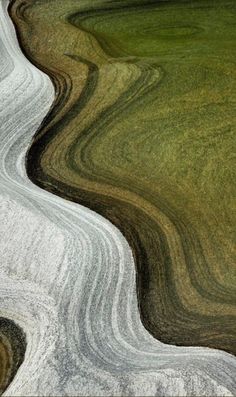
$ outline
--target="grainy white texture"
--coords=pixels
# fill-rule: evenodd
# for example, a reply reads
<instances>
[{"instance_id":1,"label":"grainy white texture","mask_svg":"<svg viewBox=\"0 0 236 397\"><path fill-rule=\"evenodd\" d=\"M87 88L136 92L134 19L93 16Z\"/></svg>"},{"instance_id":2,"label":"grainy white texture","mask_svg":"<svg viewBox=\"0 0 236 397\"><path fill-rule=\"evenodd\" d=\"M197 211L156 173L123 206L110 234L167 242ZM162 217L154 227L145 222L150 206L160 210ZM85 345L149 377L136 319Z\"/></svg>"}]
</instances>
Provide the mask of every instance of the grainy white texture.
<instances>
[{"instance_id":1,"label":"grainy white texture","mask_svg":"<svg viewBox=\"0 0 236 397\"><path fill-rule=\"evenodd\" d=\"M90 210L57 197L35 186L26 176L24 164L26 151L36 130L51 105L54 96L53 87L48 77L31 65L20 51L12 24L7 14L8 0L1 0L0 5L0 216L0 290L1 296L0 315L12 319L23 328L27 336L27 347L25 359L13 381L3 395L8 396L92 395L183 396L187 395L228 396L236 394L236 359L229 354L215 350L199 348L180 348L164 345L150 336L141 323L138 310L135 286L135 268L129 246L119 231L107 221Z\"/></svg>"}]
</instances>

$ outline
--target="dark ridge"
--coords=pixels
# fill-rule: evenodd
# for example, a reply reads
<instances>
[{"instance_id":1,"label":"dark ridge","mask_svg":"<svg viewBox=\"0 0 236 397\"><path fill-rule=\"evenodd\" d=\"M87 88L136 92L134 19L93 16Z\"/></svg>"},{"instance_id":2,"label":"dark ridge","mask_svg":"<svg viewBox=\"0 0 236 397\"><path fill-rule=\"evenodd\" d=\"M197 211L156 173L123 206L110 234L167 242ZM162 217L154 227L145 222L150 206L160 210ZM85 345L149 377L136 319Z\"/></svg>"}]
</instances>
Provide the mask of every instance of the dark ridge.
<instances>
[{"instance_id":1,"label":"dark ridge","mask_svg":"<svg viewBox=\"0 0 236 397\"><path fill-rule=\"evenodd\" d=\"M53 139L80 111L92 95L97 83L98 73L97 66L81 57L71 54L65 54L76 61L86 64L88 68L88 79L78 100L68 110L64 116L54 123L54 118L68 101L72 83L68 74L59 70L49 70L34 60L24 47L20 32L20 27L14 22L19 42L23 52L34 65L49 75L54 85L56 92L56 98L51 110L45 119L35 136L34 141L28 151L26 159L26 166L28 177L38 186L59 196L83 205L95 211L108 219L119 228L128 241L132 249L136 265L137 291L141 318L144 325L155 337L165 343L183 346L191 345L218 348L236 354L235 335L233 331L234 319L228 316L209 316L191 312L182 306L174 287L171 258L165 233L152 218L147 215L143 210L116 198L101 193L97 193L81 188L76 188L55 179L45 173L41 166L41 158L48 145ZM192 263L195 254L194 250L200 254L198 259L203 271L208 271L200 243L195 235L185 228L183 224L177 221L164 203L160 207L174 224L182 239L183 249L189 268L193 268ZM219 298L219 302L234 303L231 297L223 293L217 297L219 293L217 282L212 279L212 290L206 297L215 301ZM204 288L198 283L197 276L193 271L190 275L191 280L202 297L205 293ZM163 289L163 295L152 297L154 281L156 284L155 289ZM83 131L79 138L89 134L92 140L93 125ZM105 122L110 110L112 115L112 109L107 109L101 116L101 123ZM10 15L14 21L14 14L11 9L18 0L14 0L9 7ZM188 254L189 246L192 246L193 256ZM76 14L69 17L69 21L74 23L73 19ZM81 175L86 171L79 169ZM185 330L188 323L192 326ZM86 174L86 178L92 180L90 176ZM170 300L165 304L166 297ZM152 1L145 4L154 4ZM86 16L89 11L84 11Z\"/></svg>"}]
</instances>

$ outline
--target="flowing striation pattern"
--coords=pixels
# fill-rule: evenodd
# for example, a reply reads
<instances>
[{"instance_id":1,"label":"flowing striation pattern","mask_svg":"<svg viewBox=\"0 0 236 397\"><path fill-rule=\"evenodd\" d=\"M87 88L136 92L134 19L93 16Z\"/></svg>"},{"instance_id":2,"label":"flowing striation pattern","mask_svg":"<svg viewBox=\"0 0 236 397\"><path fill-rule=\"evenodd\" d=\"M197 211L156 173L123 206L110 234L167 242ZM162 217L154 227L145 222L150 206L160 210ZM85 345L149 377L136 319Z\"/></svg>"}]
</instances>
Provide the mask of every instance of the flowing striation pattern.
<instances>
[{"instance_id":1,"label":"flowing striation pattern","mask_svg":"<svg viewBox=\"0 0 236 397\"><path fill-rule=\"evenodd\" d=\"M10 385L5 391L4 396L61 395L166 395L203 395L230 396L236 392L235 372L236 360L232 355L221 351L197 347L180 347L168 346L154 339L144 328L140 319L136 294L135 269L131 250L123 236L114 226L99 215L77 204L72 203L43 190L32 183L26 175L25 166L25 156L33 136L49 109L54 97L53 87L48 77L36 68L24 57L19 48L13 27L7 13L8 1L0 1L0 60L0 90L1 94L0 111L1 122L0 127L1 145L0 152L0 195L1 215L0 228L1 276L0 280L1 300L0 313L9 323L13 321L23 330L20 334L26 336L27 345L23 362ZM57 81L59 91L61 81Z\"/></svg>"},{"instance_id":2,"label":"flowing striation pattern","mask_svg":"<svg viewBox=\"0 0 236 397\"><path fill-rule=\"evenodd\" d=\"M10 11L18 29L20 41L29 58L52 77L56 93L56 102L29 150L27 157L27 173L32 181L51 192L89 207L107 218L120 229L132 248L137 269L138 300L143 323L154 336L163 342L177 345L214 347L235 354L236 325L235 186L235 51L236 32L234 28L236 5L234 0L160 1L155 2L139 0L112 1L38 0L15 0Z\"/></svg>"}]
</instances>

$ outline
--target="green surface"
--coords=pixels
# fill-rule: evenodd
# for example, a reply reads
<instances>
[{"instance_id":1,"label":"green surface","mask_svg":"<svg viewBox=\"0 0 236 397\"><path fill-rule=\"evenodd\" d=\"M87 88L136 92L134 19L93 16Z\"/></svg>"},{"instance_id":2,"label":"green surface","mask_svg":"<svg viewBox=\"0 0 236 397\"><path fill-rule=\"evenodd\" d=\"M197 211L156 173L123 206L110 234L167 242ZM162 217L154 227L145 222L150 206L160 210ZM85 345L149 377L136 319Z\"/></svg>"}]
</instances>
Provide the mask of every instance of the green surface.
<instances>
[{"instance_id":1,"label":"green surface","mask_svg":"<svg viewBox=\"0 0 236 397\"><path fill-rule=\"evenodd\" d=\"M57 97L53 110L41 129L28 153L27 168L29 177L42 187L59 195L87 206L106 217L119 227L128 240L133 251L137 269L137 289L141 317L144 324L153 335L164 342L180 345L199 345L220 348L235 354L236 308L235 226L236 222L235 189L235 99L236 94L235 43L236 30L235 25L236 3L232 0L178 1L88 1L56 0L48 1L38 0L29 3L29 7L22 14L24 18L15 17L22 45L30 59L49 73L56 87Z\"/></svg>"}]
</instances>

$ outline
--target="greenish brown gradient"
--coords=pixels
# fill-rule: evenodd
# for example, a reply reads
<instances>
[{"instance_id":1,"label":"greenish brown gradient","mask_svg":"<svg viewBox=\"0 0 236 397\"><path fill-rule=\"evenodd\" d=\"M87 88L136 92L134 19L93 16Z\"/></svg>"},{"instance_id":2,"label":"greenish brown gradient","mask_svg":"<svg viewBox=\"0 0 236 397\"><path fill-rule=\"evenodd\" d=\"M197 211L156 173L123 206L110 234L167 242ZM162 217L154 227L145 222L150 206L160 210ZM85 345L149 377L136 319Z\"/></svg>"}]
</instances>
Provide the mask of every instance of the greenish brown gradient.
<instances>
[{"instance_id":1,"label":"greenish brown gradient","mask_svg":"<svg viewBox=\"0 0 236 397\"><path fill-rule=\"evenodd\" d=\"M24 333L15 323L10 320L0 317L0 396L8 386L14 377L16 373L24 358L26 347L26 342Z\"/></svg>"},{"instance_id":2,"label":"greenish brown gradient","mask_svg":"<svg viewBox=\"0 0 236 397\"><path fill-rule=\"evenodd\" d=\"M198 345L219 348L235 354L236 310L235 224L236 219L235 202L235 107L236 95L235 42L236 36L235 23L236 3L232 0L164 1L126 1L15 0L9 10L16 25L21 45L26 54L36 65L49 74L56 88L56 99L51 112L45 120L28 153L27 170L29 177L38 185L61 196L85 205L103 215L120 228L132 248L137 268L137 291L142 321L146 328L157 338L166 343L181 345Z\"/></svg>"}]
</instances>

